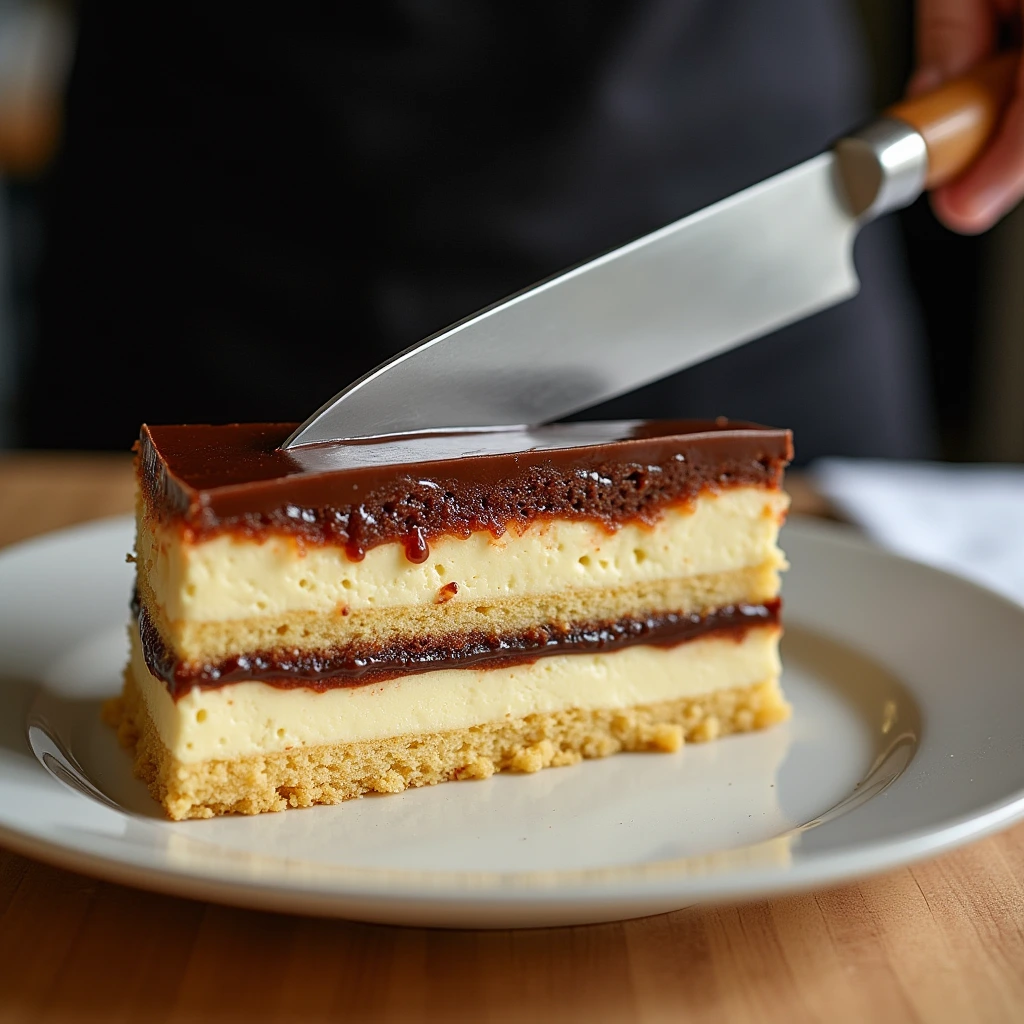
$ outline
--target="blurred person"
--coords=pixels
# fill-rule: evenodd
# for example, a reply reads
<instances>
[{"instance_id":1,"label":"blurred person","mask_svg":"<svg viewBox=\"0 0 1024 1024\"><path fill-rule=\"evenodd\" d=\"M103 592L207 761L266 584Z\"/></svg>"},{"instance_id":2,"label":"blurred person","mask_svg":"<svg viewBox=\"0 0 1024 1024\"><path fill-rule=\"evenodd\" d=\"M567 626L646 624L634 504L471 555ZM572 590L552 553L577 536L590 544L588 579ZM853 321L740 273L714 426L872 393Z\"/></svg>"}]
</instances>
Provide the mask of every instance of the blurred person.
<instances>
[{"instance_id":1,"label":"blurred person","mask_svg":"<svg viewBox=\"0 0 1024 1024\"><path fill-rule=\"evenodd\" d=\"M128 448L140 422L301 420L346 384L397 350L512 291L690 213L815 154L870 115L859 35L846 0L615 0L601 5L536 0L510 5L473 0L383 0L373 4L229 13L220 5L164 14L160 26L148 10L83 4L62 157L53 179L49 244L39 295L39 346L21 391L23 442L35 446ZM859 297L772 336L586 413L593 417L733 416L794 428L802 461L823 454L923 457L936 453L918 314L906 284L891 218L866 229L856 251L863 287ZM1013 14L1010 0L919 0L920 89L966 68L995 45L998 25ZM989 154L969 176L935 195L938 212L954 229L983 230L1022 192L1020 95Z\"/></svg>"},{"instance_id":2,"label":"blurred person","mask_svg":"<svg viewBox=\"0 0 1024 1024\"><path fill-rule=\"evenodd\" d=\"M31 274L34 251L32 243L32 208L24 193L31 190L31 182L52 155L58 132L58 97L62 89L69 41L68 25L64 11L37 0L0 0L0 450L12 444L14 396L21 337L25 328L24 287Z\"/></svg>"}]
</instances>

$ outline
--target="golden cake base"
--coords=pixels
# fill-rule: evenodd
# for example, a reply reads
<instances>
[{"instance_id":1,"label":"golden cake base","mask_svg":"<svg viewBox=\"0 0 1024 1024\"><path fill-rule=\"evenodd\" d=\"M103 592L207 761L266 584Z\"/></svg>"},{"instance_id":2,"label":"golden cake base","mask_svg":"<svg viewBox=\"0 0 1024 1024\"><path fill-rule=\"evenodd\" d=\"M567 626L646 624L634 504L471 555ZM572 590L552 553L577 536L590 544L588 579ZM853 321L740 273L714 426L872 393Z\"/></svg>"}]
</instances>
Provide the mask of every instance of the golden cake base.
<instances>
[{"instance_id":1,"label":"golden cake base","mask_svg":"<svg viewBox=\"0 0 1024 1024\"><path fill-rule=\"evenodd\" d=\"M708 741L727 734L763 728L787 719L791 713L775 678L754 686L625 709L575 709L499 721L452 731L408 735L372 741L312 746L244 758L183 763L173 756L159 737L129 667L122 695L104 706L104 720L117 729L120 742L135 751L134 773L146 782L171 819L207 818L222 814L254 814L322 804L333 804L369 793L399 793L407 788L463 779L484 779L499 771L530 772L625 751L677 752L685 741Z\"/></svg>"}]
</instances>

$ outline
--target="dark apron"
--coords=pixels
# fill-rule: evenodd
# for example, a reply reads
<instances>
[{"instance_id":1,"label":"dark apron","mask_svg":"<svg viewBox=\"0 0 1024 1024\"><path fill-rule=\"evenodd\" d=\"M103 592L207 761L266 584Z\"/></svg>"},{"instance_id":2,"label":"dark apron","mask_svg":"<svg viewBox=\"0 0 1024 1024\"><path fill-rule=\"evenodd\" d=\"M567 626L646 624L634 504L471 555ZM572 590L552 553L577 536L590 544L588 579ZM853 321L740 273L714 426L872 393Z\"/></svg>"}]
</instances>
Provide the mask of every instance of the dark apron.
<instances>
[{"instance_id":1,"label":"dark apron","mask_svg":"<svg viewBox=\"0 0 1024 1024\"><path fill-rule=\"evenodd\" d=\"M814 154L867 114L856 33L840 0L641 0L601 3L406 2L328 6L316 20L280 6L267 22L251 12L242 24L207 8L192 21L144 27L98 5L83 5L82 37L71 84L66 144L54 179L36 354L23 396L25 440L35 445L128 447L140 421L298 420L388 354L531 282L686 214ZM864 286L857 300L588 414L603 417L731 416L793 427L802 460L823 453L905 456L931 453L918 319L904 281L890 224L866 231L857 255Z\"/></svg>"}]
</instances>

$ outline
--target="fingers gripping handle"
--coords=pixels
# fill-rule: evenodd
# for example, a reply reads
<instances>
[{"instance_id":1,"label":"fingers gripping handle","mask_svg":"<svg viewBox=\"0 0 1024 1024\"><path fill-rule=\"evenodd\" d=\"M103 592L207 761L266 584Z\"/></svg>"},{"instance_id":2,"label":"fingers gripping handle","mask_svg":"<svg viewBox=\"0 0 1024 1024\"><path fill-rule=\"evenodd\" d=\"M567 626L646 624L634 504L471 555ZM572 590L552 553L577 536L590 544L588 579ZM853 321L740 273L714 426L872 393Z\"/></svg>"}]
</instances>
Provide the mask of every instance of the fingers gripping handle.
<instances>
[{"instance_id":1,"label":"fingers gripping handle","mask_svg":"<svg viewBox=\"0 0 1024 1024\"><path fill-rule=\"evenodd\" d=\"M937 188L962 174L986 148L1012 95L1015 77L1022 56L1018 53L1006 53L983 62L966 75L925 94L899 102L887 110L882 118L836 144L838 171L854 213L867 219L909 204L925 189Z\"/></svg>"},{"instance_id":2,"label":"fingers gripping handle","mask_svg":"<svg viewBox=\"0 0 1024 1024\"><path fill-rule=\"evenodd\" d=\"M1019 53L1007 53L983 62L965 76L951 81L936 90L898 103L887 111L887 116L900 120L914 128L925 141L928 157L928 167L925 185L928 189L936 188L958 177L974 162L988 144L1012 95L1014 81L1021 57Z\"/></svg>"}]
</instances>

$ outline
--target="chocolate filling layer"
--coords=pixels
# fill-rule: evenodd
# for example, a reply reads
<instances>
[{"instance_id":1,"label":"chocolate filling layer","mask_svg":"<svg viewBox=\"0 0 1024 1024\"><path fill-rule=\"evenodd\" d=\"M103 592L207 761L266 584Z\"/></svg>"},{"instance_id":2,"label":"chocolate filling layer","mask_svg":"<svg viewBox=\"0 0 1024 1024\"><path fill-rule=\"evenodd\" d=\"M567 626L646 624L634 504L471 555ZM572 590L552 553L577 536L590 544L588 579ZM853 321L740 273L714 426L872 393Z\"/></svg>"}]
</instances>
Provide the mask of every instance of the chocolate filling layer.
<instances>
[{"instance_id":1,"label":"chocolate filling layer","mask_svg":"<svg viewBox=\"0 0 1024 1024\"><path fill-rule=\"evenodd\" d=\"M402 541L412 562L427 558L429 540L440 535L466 536L485 529L497 535L542 517L597 520L612 529L628 521L655 522L666 506L694 501L702 492L746 485L777 489L792 451L790 432L720 421L573 424L522 430L445 433L332 444L285 452L277 449L293 428L292 424L143 427L139 445L139 477L148 515L184 524L194 540L226 531L257 538L269 531L287 533L307 543L343 545L356 561L370 548L386 542Z\"/></svg>"},{"instance_id":2,"label":"chocolate filling layer","mask_svg":"<svg viewBox=\"0 0 1024 1024\"><path fill-rule=\"evenodd\" d=\"M601 623L535 627L521 633L487 635L480 633L437 638L419 637L384 647L307 652L298 650L255 652L196 667L176 661L143 608L137 614L145 660L151 672L166 683L175 700L195 686L212 687L248 680L259 680L280 688L305 688L322 691L338 687L359 686L405 675L449 668L496 668L528 662L554 654L609 652L637 644L672 646L712 634L725 633L739 641L749 628L779 623L781 602L777 599L765 604L727 606L703 615L668 612Z\"/></svg>"}]
</instances>

